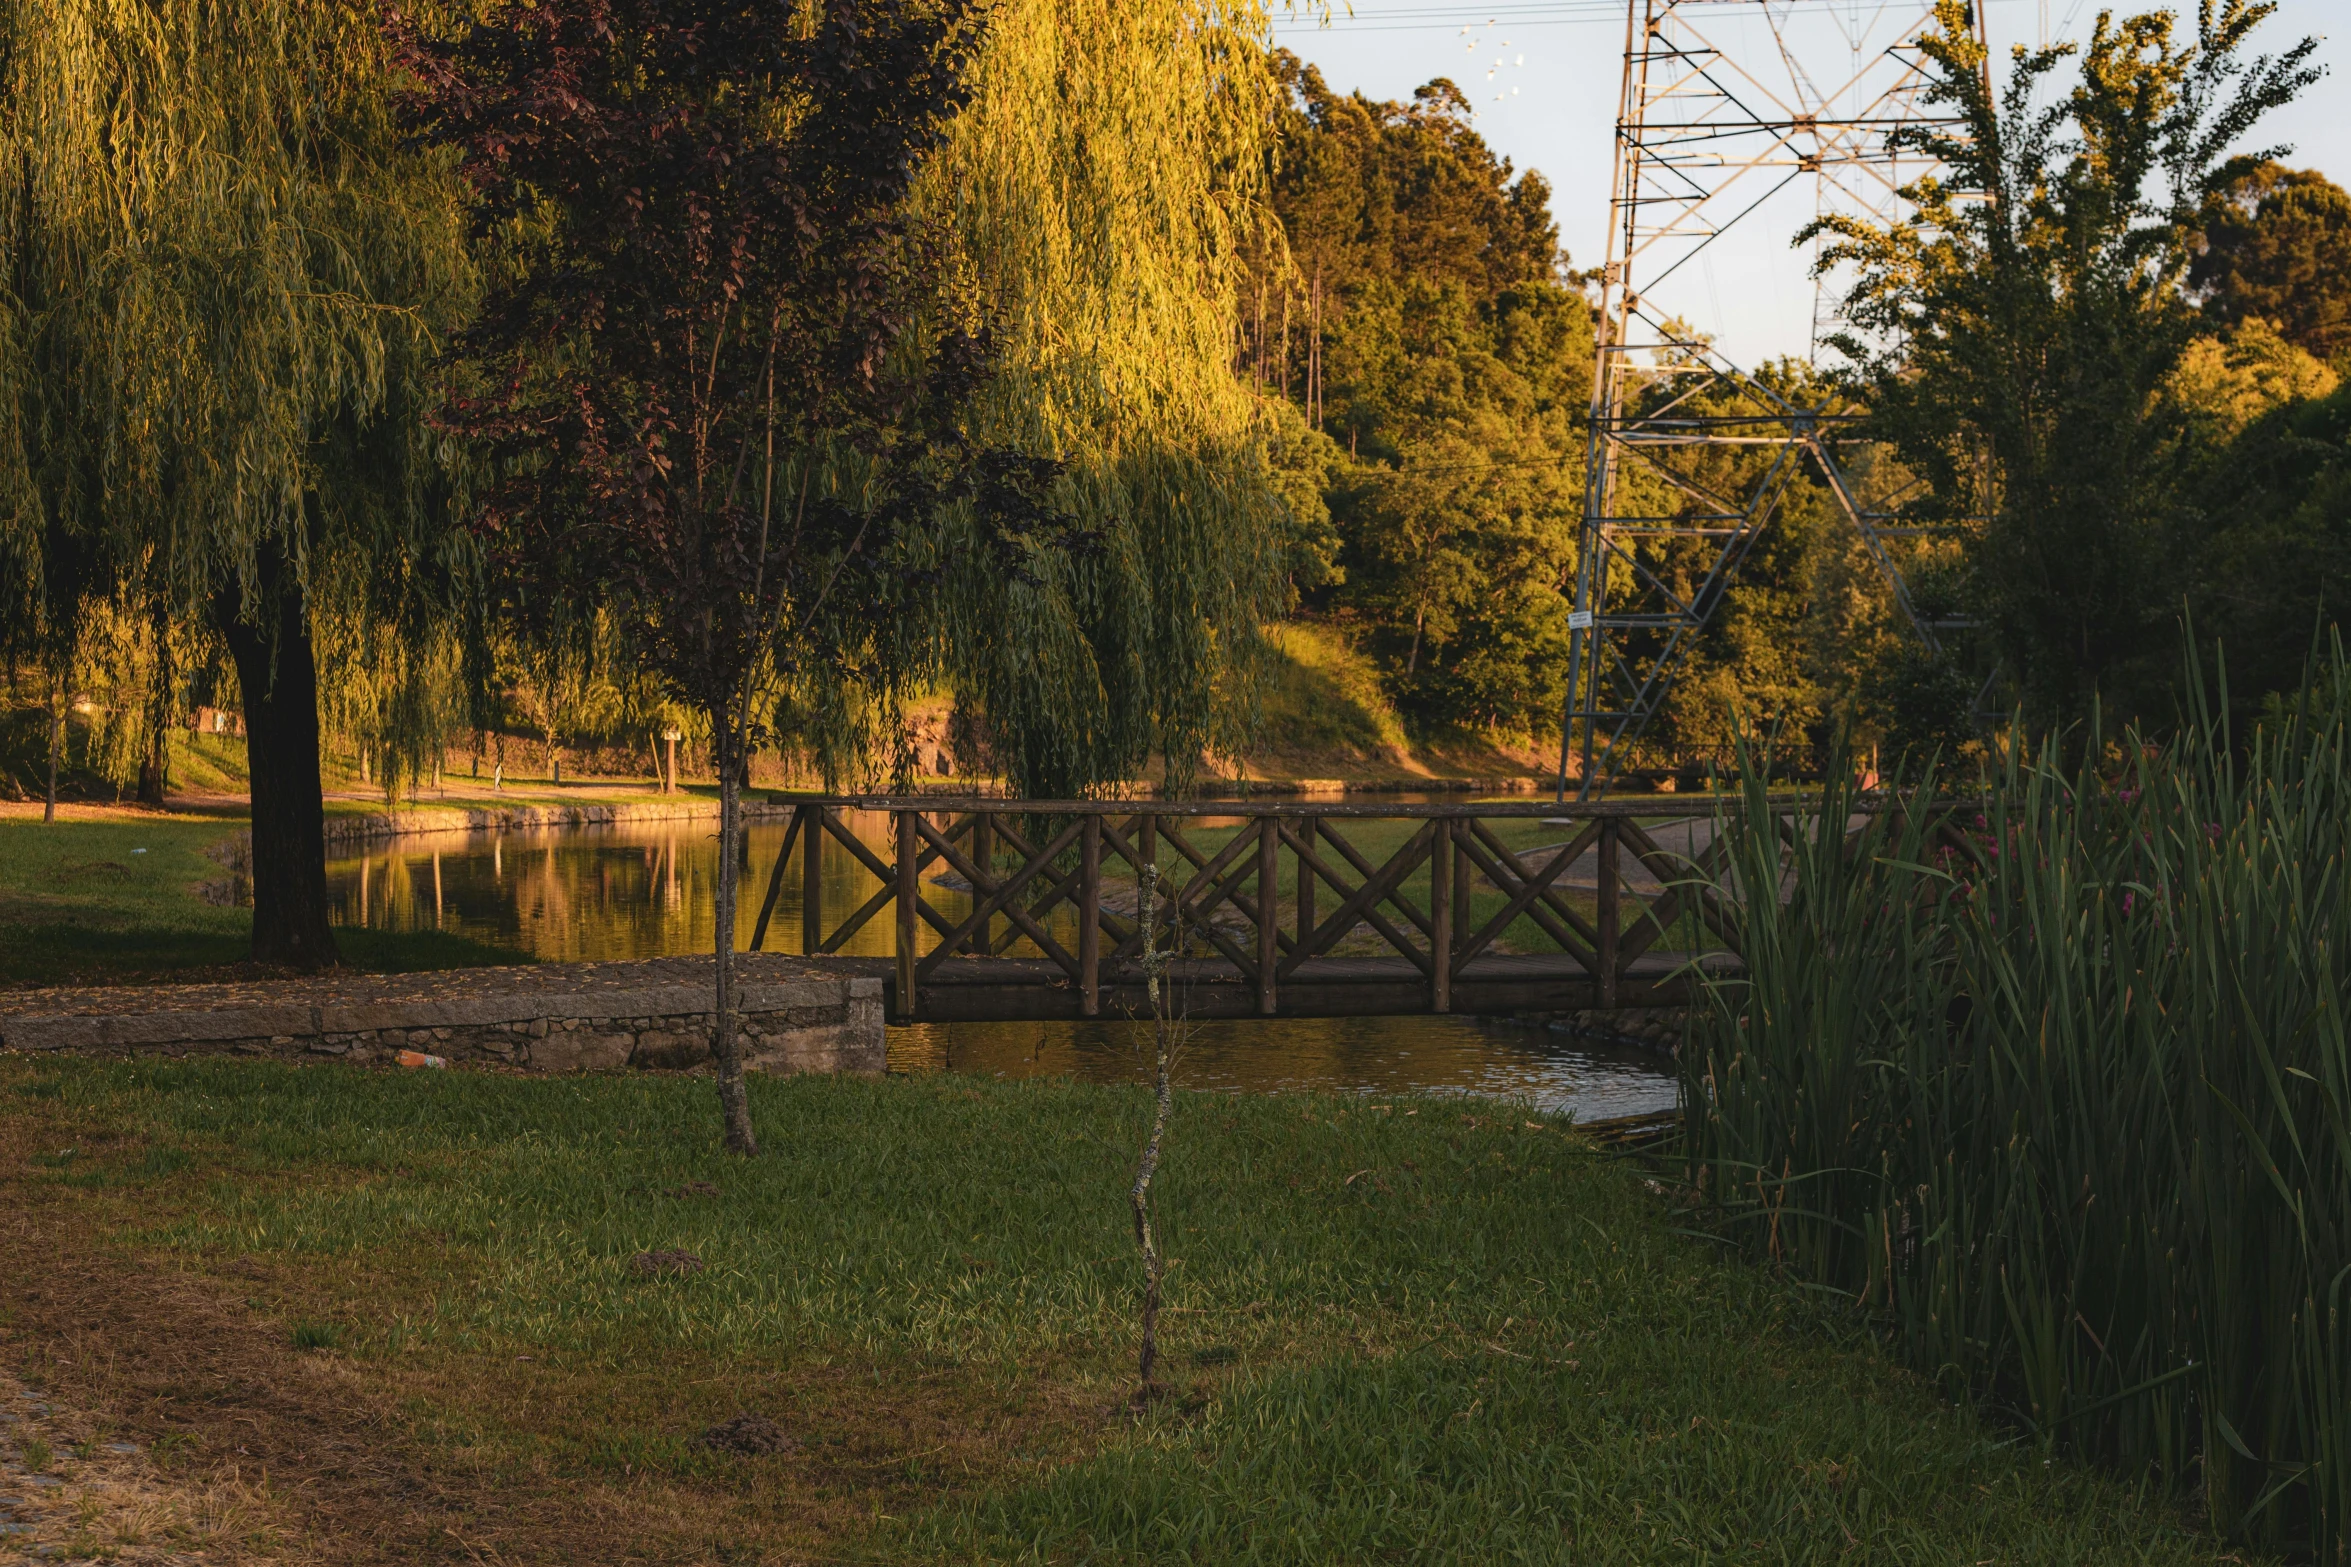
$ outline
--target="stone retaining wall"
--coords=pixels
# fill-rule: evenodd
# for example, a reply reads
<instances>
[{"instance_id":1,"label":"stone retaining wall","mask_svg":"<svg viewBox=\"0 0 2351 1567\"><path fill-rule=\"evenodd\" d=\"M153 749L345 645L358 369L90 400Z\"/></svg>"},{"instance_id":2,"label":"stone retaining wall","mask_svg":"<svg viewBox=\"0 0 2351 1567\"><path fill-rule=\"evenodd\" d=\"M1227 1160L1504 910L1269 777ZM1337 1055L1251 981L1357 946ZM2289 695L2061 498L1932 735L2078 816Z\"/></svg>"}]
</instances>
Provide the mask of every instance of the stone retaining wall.
<instances>
[{"instance_id":1,"label":"stone retaining wall","mask_svg":"<svg viewBox=\"0 0 2351 1567\"><path fill-rule=\"evenodd\" d=\"M0 1050L118 1055L230 1054L375 1062L416 1050L456 1064L497 1065L543 1071L697 1068L710 1061L710 987L681 982L680 959L646 963L554 966L395 977L376 984L313 981L28 993L0 1000ZM877 1073L886 1062L882 980L870 976L748 976L741 988L744 1061L752 1070Z\"/></svg>"}]
</instances>

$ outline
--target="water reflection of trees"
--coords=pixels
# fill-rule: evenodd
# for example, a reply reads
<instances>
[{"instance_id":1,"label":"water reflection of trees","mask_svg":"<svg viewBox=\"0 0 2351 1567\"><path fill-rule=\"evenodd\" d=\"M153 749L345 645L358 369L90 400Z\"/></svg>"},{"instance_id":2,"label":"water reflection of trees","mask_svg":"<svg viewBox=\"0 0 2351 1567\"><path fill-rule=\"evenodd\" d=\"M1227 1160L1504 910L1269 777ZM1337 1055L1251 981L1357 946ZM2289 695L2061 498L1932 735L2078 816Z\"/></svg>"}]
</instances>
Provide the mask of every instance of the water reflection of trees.
<instances>
[{"instance_id":1,"label":"water reflection of trees","mask_svg":"<svg viewBox=\"0 0 2351 1567\"><path fill-rule=\"evenodd\" d=\"M622 960L712 950L718 843L713 823L689 820L506 834L439 835L392 840L368 854L329 862L330 918L339 925L405 932L438 930L515 950L520 957L548 961ZM772 862L783 845L786 825L779 820L751 825L749 858L754 872L739 920L738 940L747 944ZM881 884L838 849L824 857L824 902L833 919L863 902ZM766 944L770 951L798 952L801 927L801 880L796 866L785 878ZM846 944L853 956L888 956L892 922L877 919ZM889 853L888 820L872 813L850 813L851 829L878 853ZM932 887L925 896L953 918L968 897ZM924 950L937 939L925 929Z\"/></svg>"}]
</instances>

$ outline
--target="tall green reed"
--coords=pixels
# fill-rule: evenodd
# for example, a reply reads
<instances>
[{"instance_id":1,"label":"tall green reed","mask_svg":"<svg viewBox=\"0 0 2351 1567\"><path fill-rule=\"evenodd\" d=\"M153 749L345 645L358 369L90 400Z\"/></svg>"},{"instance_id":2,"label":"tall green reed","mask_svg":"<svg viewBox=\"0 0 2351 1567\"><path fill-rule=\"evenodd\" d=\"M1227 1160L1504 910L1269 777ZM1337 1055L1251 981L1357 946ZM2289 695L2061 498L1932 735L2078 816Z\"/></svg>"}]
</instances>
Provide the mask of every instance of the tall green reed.
<instances>
[{"instance_id":1,"label":"tall green reed","mask_svg":"<svg viewBox=\"0 0 2351 1567\"><path fill-rule=\"evenodd\" d=\"M1818 799L1794 810L1767 795L1768 768L1747 752L1738 804L1719 823L1745 969L1713 984L1682 1065L1692 1183L1728 1234L1750 1249L1875 1311L1915 1365L2059 1446L2201 1489L2214 1524L2251 1544L2351 1561L2351 1050L2344 1018L2351 954L2351 672L2338 647L2299 704L2240 744L2200 679L2179 732L2160 746L2143 737L2069 765L2056 745L2011 751L1961 791L1932 764L1863 799L1836 768Z\"/></svg>"}]
</instances>

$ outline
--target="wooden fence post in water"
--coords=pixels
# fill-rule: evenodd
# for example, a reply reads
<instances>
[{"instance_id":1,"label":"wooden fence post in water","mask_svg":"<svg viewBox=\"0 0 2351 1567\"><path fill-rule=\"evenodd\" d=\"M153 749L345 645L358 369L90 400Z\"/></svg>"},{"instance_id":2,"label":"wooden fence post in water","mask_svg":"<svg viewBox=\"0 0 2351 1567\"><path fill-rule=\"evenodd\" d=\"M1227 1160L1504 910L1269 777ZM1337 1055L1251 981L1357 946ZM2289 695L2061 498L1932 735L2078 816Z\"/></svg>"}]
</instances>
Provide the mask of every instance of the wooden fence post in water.
<instances>
[{"instance_id":1,"label":"wooden fence post in water","mask_svg":"<svg viewBox=\"0 0 2351 1567\"><path fill-rule=\"evenodd\" d=\"M1258 1011L1263 1017L1276 1014L1276 974L1278 963L1278 872L1279 820L1273 816L1259 818L1257 865L1257 951Z\"/></svg>"},{"instance_id":2,"label":"wooden fence post in water","mask_svg":"<svg viewBox=\"0 0 2351 1567\"><path fill-rule=\"evenodd\" d=\"M811 956L818 952L822 943L822 874L827 807L820 803L801 807L807 813L802 845L802 955Z\"/></svg>"},{"instance_id":3,"label":"wooden fence post in water","mask_svg":"<svg viewBox=\"0 0 2351 1567\"><path fill-rule=\"evenodd\" d=\"M920 895L918 868L920 847L919 812L901 809L896 818L896 934L895 938L896 982L899 1016L910 1020L916 1015L915 938L918 925L917 905Z\"/></svg>"},{"instance_id":4,"label":"wooden fence post in water","mask_svg":"<svg viewBox=\"0 0 2351 1567\"><path fill-rule=\"evenodd\" d=\"M1598 1006L1605 1011L1617 1005L1622 884L1619 874L1620 824L1616 818L1609 818L1602 821L1597 846L1597 917L1598 941L1596 950Z\"/></svg>"},{"instance_id":5,"label":"wooden fence post in water","mask_svg":"<svg viewBox=\"0 0 2351 1567\"><path fill-rule=\"evenodd\" d=\"M1453 863L1455 855L1452 820L1439 817L1432 821L1430 896L1431 900L1430 979L1432 1012L1449 1013L1453 957Z\"/></svg>"},{"instance_id":6,"label":"wooden fence post in water","mask_svg":"<svg viewBox=\"0 0 2351 1567\"><path fill-rule=\"evenodd\" d=\"M1085 818L1081 843L1081 860L1078 907L1079 929L1078 959L1081 982L1081 1014L1089 1018L1099 1014L1101 866L1102 818L1091 813Z\"/></svg>"}]
</instances>

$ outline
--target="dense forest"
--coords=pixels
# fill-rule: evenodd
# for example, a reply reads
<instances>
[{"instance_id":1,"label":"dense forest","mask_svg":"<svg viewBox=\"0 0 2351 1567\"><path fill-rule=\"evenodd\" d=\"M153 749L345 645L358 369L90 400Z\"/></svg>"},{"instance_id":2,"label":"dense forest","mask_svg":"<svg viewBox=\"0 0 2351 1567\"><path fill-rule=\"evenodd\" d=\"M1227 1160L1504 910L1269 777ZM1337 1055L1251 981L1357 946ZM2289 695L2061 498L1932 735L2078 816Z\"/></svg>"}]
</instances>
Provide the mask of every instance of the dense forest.
<instances>
[{"instance_id":1,"label":"dense forest","mask_svg":"<svg viewBox=\"0 0 2351 1567\"><path fill-rule=\"evenodd\" d=\"M1902 628L1885 585L1813 474L1797 479L1683 671L1639 761L1661 769L1727 757L1736 727L1801 735L1813 749L1844 719L1866 744L1969 746L1994 714L2022 702L2061 722L2100 704L2110 727L2134 716L2161 722L2189 646L2223 658L2241 711L2288 699L2347 579L2346 395L2339 390L2351 344L2351 196L2320 173L2262 161L2221 169L2191 211L2144 211L2134 190L2103 240L2138 248L2152 283L2129 307L2138 319L2035 323L2043 373L2126 396L2112 445L2136 459L2077 554L2048 556L2010 536L1977 538L1958 556L1912 563L1913 598L1980 629L1933 658ZM1421 731L1473 724L1533 744L1557 733L1594 331L1580 278L1559 248L1545 181L1496 157L1473 130L1465 99L1441 79L1403 105L1335 94L1312 66L1280 58L1288 96L1270 189L1283 244L1260 264L1242 324L1246 367L1287 402L1282 453L1301 527L1291 574L1300 613L1343 627L1375 661L1393 701ZM1757 376L1799 406L1860 402L1916 371L1909 357L1876 363L1858 346L1853 361L1771 363ZM2066 646L2019 623L2033 600L2096 608L2100 629ZM2035 285L2048 303L2092 297L2045 255ZM1944 404L1939 433L1997 414ZM2057 462L2087 435L2047 430Z\"/></svg>"},{"instance_id":2,"label":"dense forest","mask_svg":"<svg viewBox=\"0 0 2351 1567\"><path fill-rule=\"evenodd\" d=\"M1242 11L1175 1L1078 28L1057 0L1024 0L935 43L954 64L894 223L928 270L888 328L960 314L992 323L959 408L909 412L946 383L905 379L888 415L802 409L795 441L890 451L926 485L828 512L838 549L791 567L812 583L856 555L861 608L890 604L894 626L802 623L796 653L769 646L750 750L813 776L882 780L947 764L1058 793L1164 766L1179 778L1247 756L1273 649L1259 633L1287 616L1350 650L1414 741L1463 737L1534 760L1557 739L1596 327L1540 175L1494 153L1444 78L1399 104L1338 91ZM85 786L162 799L177 733L199 708L237 710L264 649L235 642L277 572L296 570L326 762L394 796L441 770L654 769L664 733L713 766L712 708L653 658L658 606L607 586L644 558L492 544L482 519L586 506L596 482L515 490L519 421L551 419L549 398L484 405L484 375L537 374L555 348L517 323L568 304L520 282L561 257L516 234L485 173L452 179L462 126L419 109L416 48L356 8L278 0L287 27L223 33L217 58L164 59L150 38L86 29L84 55L35 47L58 1L14 0L5 348L7 696L0 789L38 794L53 756ZM1821 743L1843 721L1867 744L1969 746L2020 706L2037 721L2162 719L2186 651L2220 652L2241 714L2289 702L2351 568L2351 196L2316 170L2214 156L2157 192L2195 50L2144 29L2094 46L2083 79L2138 83L2145 106L2105 120L2109 158L2028 134L2004 99L1965 106L1989 151L1953 187L2040 189L1999 242L1957 205L1926 214L1942 237L1832 233L1864 270L1850 352L1757 371L1793 400L1866 407L1881 451L1932 479L1923 508L1988 519L1955 557L1921 565L1911 591L1976 627L1932 659L1902 630L1883 583L1815 480L1794 483L1633 762L1664 770L1723 758L1741 725ZM170 112L138 156L108 150L72 80L109 67ZM75 180L156 180L150 233L111 232L98 208L43 197ZM251 150L236 192L181 150L207 142ZM648 39L695 8L641 0L626 11ZM145 344L158 371L127 377L108 341ZM2271 99L2292 95L2299 54L2263 78ZM773 473L849 482L833 459ZM208 360L186 323L222 311ZM909 703L933 715L921 750L908 742ZM213 66L238 50L254 68L232 85ZM115 287L111 316L77 309Z\"/></svg>"}]
</instances>

